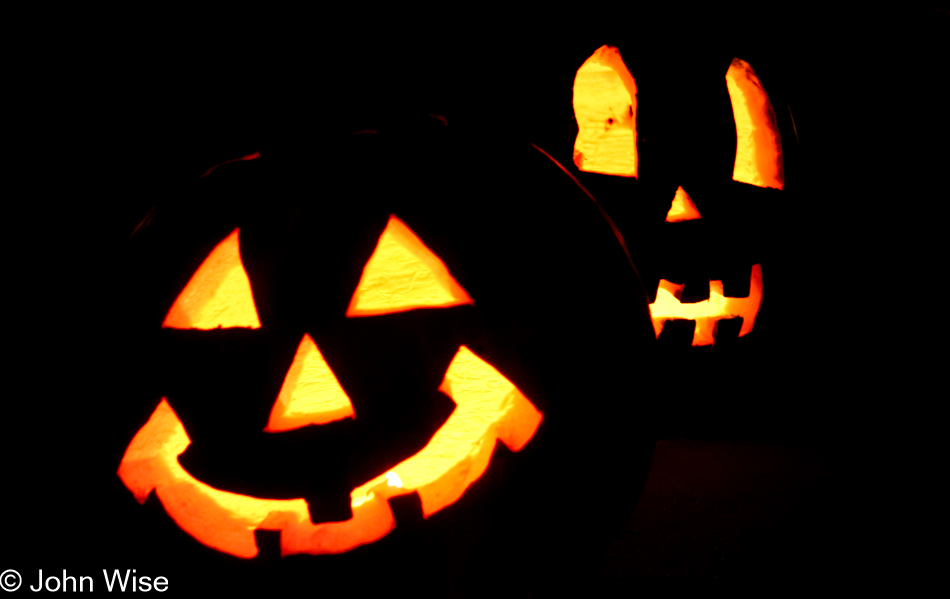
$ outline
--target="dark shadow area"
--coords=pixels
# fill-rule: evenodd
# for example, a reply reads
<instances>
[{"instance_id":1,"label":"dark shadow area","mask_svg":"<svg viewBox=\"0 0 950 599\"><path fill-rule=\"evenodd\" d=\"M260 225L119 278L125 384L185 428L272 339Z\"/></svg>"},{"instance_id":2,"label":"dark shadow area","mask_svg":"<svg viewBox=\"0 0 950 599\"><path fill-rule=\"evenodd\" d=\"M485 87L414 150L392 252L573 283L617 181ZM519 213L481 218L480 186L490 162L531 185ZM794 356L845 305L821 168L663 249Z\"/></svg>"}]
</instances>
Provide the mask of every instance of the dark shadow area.
<instances>
[{"instance_id":1,"label":"dark shadow area","mask_svg":"<svg viewBox=\"0 0 950 599\"><path fill-rule=\"evenodd\" d=\"M936 351L915 338L936 332L894 307L940 274L908 272L919 256L941 256L940 236L900 230L897 220L923 218L945 190L945 78L946 2L929 15L862 33L863 13L778 6L687 15L681 6L595 20L604 27L535 40L517 27L479 29L473 40L453 34L473 24L449 15L432 36L355 31L345 44L324 36L301 51L249 48L249 39L173 60L159 43L147 52L111 45L84 57L85 41L64 52L39 116L24 119L42 152L26 157L41 167L6 205L1 239L7 292L2 514L6 514L0 569L17 568L31 584L39 568L99 577L103 567L170 579L169 596L219 593L377 596L409 578L415 596L643 596L854 594L896 573L938 570L914 536L934 529L924 505L940 495L929 459L941 454L932 391L919 394L914 382L940 371ZM458 502L424 520L416 494L391 501L398 526L386 538L343 554L279 556L280 532L256 531L257 559L239 559L202 545L175 525L154 492L141 506L115 474L129 442L167 395L193 442L179 462L199 479L231 492L278 498L306 497L314 520L339 521L350 516L350 490L423 448L454 408L438 387L459 344L498 367L545 415L537 434L519 453L497 445L489 467ZM618 45L639 86L641 178L629 180L574 172L571 85L578 65L604 43ZM387 219L394 212L447 264L476 305L355 320L344 316L352 291ZM162 331L166 311L209 250L237 227L262 326L259 331ZM752 189L730 180L736 138L721 73L735 55L751 62L772 100L785 149L786 190ZM273 435L262 431L303 333L312 335L355 406L357 419ZM721 320L715 347L691 348L692 321L671 321L655 341L646 310L660 278L686 284L685 301L706 300L709 279L723 280L726 295L745 295L751 266L762 263L765 296L753 332L740 338L741 318ZM544 148L588 189L622 232L639 273L638 281L596 206L530 144ZM701 223L663 223L677 184L685 186L703 216ZM201 179L209 167L261 150L260 160L227 163ZM925 181L926 191L905 187L904 180ZM889 109L913 98L913 111Z\"/></svg>"}]
</instances>

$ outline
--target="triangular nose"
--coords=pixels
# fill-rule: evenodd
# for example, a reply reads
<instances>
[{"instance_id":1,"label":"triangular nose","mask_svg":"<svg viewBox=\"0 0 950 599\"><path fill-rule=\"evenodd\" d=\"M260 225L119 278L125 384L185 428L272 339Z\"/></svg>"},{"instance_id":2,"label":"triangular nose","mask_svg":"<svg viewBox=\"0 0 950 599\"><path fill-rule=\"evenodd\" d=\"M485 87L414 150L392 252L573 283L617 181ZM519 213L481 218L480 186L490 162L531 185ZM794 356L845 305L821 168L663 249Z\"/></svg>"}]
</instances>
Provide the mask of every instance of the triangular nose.
<instances>
[{"instance_id":1,"label":"triangular nose","mask_svg":"<svg viewBox=\"0 0 950 599\"><path fill-rule=\"evenodd\" d=\"M312 424L316 425L323 424L346 418L356 418L351 402L313 340L309 335L305 334L298 348L293 361L272 410L265 432L276 432L292 430Z\"/></svg>"},{"instance_id":2,"label":"triangular nose","mask_svg":"<svg viewBox=\"0 0 950 599\"><path fill-rule=\"evenodd\" d=\"M670 209L665 220L670 223L701 219L701 216L693 201L685 191L681 185L676 192Z\"/></svg>"}]
</instances>

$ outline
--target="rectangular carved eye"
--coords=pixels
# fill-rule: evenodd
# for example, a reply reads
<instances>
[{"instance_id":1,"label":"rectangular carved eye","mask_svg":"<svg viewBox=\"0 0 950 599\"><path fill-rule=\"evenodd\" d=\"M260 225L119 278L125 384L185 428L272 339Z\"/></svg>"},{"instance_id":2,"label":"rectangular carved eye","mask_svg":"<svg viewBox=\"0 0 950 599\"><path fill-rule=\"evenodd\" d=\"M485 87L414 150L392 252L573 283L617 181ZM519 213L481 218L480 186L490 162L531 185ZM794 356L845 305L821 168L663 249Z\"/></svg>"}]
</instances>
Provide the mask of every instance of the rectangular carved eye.
<instances>
[{"instance_id":1,"label":"rectangular carved eye","mask_svg":"<svg viewBox=\"0 0 950 599\"><path fill-rule=\"evenodd\" d=\"M421 308L441 308L474 303L471 297L452 276L443 262L395 215L391 215L374 251L364 267L362 275L346 313L348 317L370 316L401 312Z\"/></svg>"},{"instance_id":2,"label":"rectangular carved eye","mask_svg":"<svg viewBox=\"0 0 950 599\"><path fill-rule=\"evenodd\" d=\"M573 106L578 127L578 133L574 147L574 163L580 171L637 178L638 163L636 121L637 103L637 87L634 79L626 67L617 49L606 45L600 48L583 63L576 73L573 89Z\"/></svg>"},{"instance_id":3,"label":"rectangular carved eye","mask_svg":"<svg viewBox=\"0 0 950 599\"><path fill-rule=\"evenodd\" d=\"M187 329L246 328L259 329L261 325L253 298L250 282L240 257L239 228L235 230L214 248L189 281L170 309L163 323L163 328Z\"/></svg>"},{"instance_id":4,"label":"rectangular carved eye","mask_svg":"<svg viewBox=\"0 0 950 599\"><path fill-rule=\"evenodd\" d=\"M775 115L767 95L752 67L745 61L735 57L727 71L726 80L734 115L737 134L737 146L733 180L762 187L784 189L784 175L781 142Z\"/></svg>"}]
</instances>

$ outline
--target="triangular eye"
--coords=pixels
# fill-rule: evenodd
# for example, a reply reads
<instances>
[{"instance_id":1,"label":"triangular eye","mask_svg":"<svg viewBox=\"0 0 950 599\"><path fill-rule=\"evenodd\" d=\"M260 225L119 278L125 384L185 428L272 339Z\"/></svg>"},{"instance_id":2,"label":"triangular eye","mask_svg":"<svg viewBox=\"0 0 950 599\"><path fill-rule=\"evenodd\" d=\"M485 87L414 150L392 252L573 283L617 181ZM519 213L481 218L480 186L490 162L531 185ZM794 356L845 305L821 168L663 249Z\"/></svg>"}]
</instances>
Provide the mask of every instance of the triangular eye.
<instances>
[{"instance_id":1,"label":"triangular eye","mask_svg":"<svg viewBox=\"0 0 950 599\"><path fill-rule=\"evenodd\" d=\"M194 274L176 300L166 316L162 327L180 329L208 329L241 327L257 329L261 326L254 302L249 279L241 261L238 239L240 229L235 229L228 237L216 246Z\"/></svg>"},{"instance_id":2,"label":"triangular eye","mask_svg":"<svg viewBox=\"0 0 950 599\"><path fill-rule=\"evenodd\" d=\"M677 190L670 209L666 218L666 222L680 222L701 219L701 216L694 203L681 185Z\"/></svg>"},{"instance_id":3,"label":"triangular eye","mask_svg":"<svg viewBox=\"0 0 950 599\"><path fill-rule=\"evenodd\" d=\"M312 424L316 425L323 424L346 418L355 418L353 407L348 397L311 337L305 334L300 344L271 413L268 424L264 430L268 432L275 432L291 430Z\"/></svg>"},{"instance_id":4,"label":"triangular eye","mask_svg":"<svg viewBox=\"0 0 950 599\"><path fill-rule=\"evenodd\" d=\"M346 315L350 317L378 315L405 311L420 308L448 307L474 303L468 294L451 275L443 262L398 218L391 216L375 250L365 266L359 283L349 305Z\"/></svg>"}]
</instances>

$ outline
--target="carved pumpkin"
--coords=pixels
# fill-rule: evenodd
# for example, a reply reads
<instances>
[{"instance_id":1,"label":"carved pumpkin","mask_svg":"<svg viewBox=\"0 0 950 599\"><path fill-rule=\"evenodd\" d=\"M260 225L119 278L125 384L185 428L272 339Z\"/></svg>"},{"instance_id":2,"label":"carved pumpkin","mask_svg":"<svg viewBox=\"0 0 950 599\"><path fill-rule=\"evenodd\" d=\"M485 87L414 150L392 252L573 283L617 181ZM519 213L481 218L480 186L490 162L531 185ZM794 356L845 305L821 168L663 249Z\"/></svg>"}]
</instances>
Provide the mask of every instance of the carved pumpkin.
<instances>
[{"instance_id":1,"label":"carved pumpkin","mask_svg":"<svg viewBox=\"0 0 950 599\"><path fill-rule=\"evenodd\" d=\"M396 526L387 499L414 492L419 493L425 518L458 500L487 467L497 438L517 452L533 437L543 415L504 376L466 347L460 345L439 389L459 406L421 451L350 492L353 517L345 521L313 525L305 500L264 500L214 489L190 476L176 460L190 442L186 431L165 398L131 443L119 467L119 475L141 503L154 490L179 526L204 544L242 558L257 555L253 530L281 530L282 553L340 553L383 537ZM347 317L375 316L425 308L443 308L474 303L439 260L400 219L392 216L364 270L346 313ZM237 229L214 249L173 304L162 326L176 329L261 328L248 278L240 259ZM263 431L274 433L356 417L351 402L309 334L305 332Z\"/></svg>"},{"instance_id":2,"label":"carved pumpkin","mask_svg":"<svg viewBox=\"0 0 950 599\"><path fill-rule=\"evenodd\" d=\"M507 148L525 164L523 174L499 176L470 168L486 148L476 135L456 134L440 120L427 118L407 126L335 139L336 160L326 172L304 158L289 162L263 157L225 165L202 179L200 199L159 214L141 233L141 276L136 288L155 369L148 372L140 425L127 447L117 474L140 503L151 497L192 538L214 550L245 558L257 556L263 530L278 535L281 554L344 554L331 563L312 556L314 572L336 579L364 570L369 559L380 568L410 567L422 553L450 561L433 580L450 575L457 585L492 584L511 576L527 581L538 566L570 569L603 544L605 528L623 523L641 489L652 446L640 420L627 419L638 395L618 369L634 360L648 360L653 341L644 294L623 248L593 203L542 154L528 145ZM312 187L316 171L346 181L327 196ZM428 156L427 177L408 185L404 178L418 155ZM587 515L568 532L554 524L568 509ZM621 465L630 475L593 493ZM291 200L259 203L273 191ZM602 501L620 490L625 499Z\"/></svg>"},{"instance_id":3,"label":"carved pumpkin","mask_svg":"<svg viewBox=\"0 0 950 599\"><path fill-rule=\"evenodd\" d=\"M744 336L752 331L762 302L763 280L758 234L762 209L755 204L776 201L771 195L785 188L783 153L778 120L759 78L749 63L736 57L724 68L717 88L706 89L685 80L699 71L676 72L676 61L654 70L643 67L653 59L635 54L625 60L617 47L601 46L576 71L573 88L573 108L578 128L572 152L577 175L617 218L650 291L652 319L658 339L670 322L690 325L692 346L714 345L720 322L741 323L730 334ZM722 109L725 98L731 105L733 149L730 153L724 117L709 117ZM633 186L604 184L604 176L639 179ZM711 223L707 224L693 200L711 207ZM684 223L657 226L662 205L668 207L664 223ZM630 64L650 83L641 85L631 73ZM644 92L650 101L645 108L637 102ZM732 157L732 168L727 171L725 160ZM700 72L706 86L712 78Z\"/></svg>"}]
</instances>

